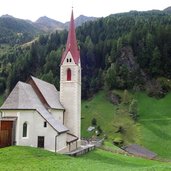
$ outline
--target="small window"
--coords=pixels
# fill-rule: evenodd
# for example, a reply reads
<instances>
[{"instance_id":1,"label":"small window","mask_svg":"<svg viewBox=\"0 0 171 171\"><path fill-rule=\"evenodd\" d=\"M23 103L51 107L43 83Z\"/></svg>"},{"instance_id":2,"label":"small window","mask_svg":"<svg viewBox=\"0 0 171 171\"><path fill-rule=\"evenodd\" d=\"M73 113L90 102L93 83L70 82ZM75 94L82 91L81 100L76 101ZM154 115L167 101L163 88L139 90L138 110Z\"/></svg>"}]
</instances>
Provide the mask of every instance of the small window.
<instances>
[{"instance_id":1,"label":"small window","mask_svg":"<svg viewBox=\"0 0 171 171\"><path fill-rule=\"evenodd\" d=\"M70 57L70 62L72 62L72 59Z\"/></svg>"},{"instance_id":2,"label":"small window","mask_svg":"<svg viewBox=\"0 0 171 171\"><path fill-rule=\"evenodd\" d=\"M26 121L23 125L23 137L27 137L27 124Z\"/></svg>"},{"instance_id":3,"label":"small window","mask_svg":"<svg viewBox=\"0 0 171 171\"><path fill-rule=\"evenodd\" d=\"M67 70L67 81L71 81L71 69L69 67Z\"/></svg>"},{"instance_id":4,"label":"small window","mask_svg":"<svg viewBox=\"0 0 171 171\"><path fill-rule=\"evenodd\" d=\"M47 127L47 122L44 122L44 127Z\"/></svg>"},{"instance_id":5,"label":"small window","mask_svg":"<svg viewBox=\"0 0 171 171\"><path fill-rule=\"evenodd\" d=\"M67 61L68 62L69 62L68 58Z\"/></svg>"}]
</instances>

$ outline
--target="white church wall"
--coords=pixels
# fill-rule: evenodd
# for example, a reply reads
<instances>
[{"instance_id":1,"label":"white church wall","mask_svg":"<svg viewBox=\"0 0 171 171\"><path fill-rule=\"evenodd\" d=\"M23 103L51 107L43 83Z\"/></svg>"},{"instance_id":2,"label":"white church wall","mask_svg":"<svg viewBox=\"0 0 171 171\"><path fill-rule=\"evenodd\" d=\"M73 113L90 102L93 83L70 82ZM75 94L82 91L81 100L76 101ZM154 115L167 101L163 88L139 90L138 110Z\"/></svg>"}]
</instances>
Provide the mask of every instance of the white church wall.
<instances>
[{"instance_id":1,"label":"white church wall","mask_svg":"<svg viewBox=\"0 0 171 171\"><path fill-rule=\"evenodd\" d=\"M44 122L46 122L45 120L37 111L33 110L7 110L3 112L3 117L17 117L16 128L16 145L27 146L37 147L38 143L38 136L44 136L44 148L51 151L57 151L60 149L64 148L66 145L66 133L64 133L59 135L47 122L47 127L44 127ZM23 137L23 125L26 121L27 125L27 136L25 137ZM55 139L58 134L58 136L57 143L55 140ZM55 150L55 141L57 144Z\"/></svg>"},{"instance_id":2,"label":"white church wall","mask_svg":"<svg viewBox=\"0 0 171 171\"><path fill-rule=\"evenodd\" d=\"M80 119L81 107L80 109L81 103L81 70L80 66L73 63L66 62L66 60L72 57L70 52L69 51L62 65L61 64L60 75L60 100L65 109L64 120L64 124L69 128L70 132L80 138ZM67 69L70 68L71 70L71 81L67 81Z\"/></svg>"},{"instance_id":3,"label":"white church wall","mask_svg":"<svg viewBox=\"0 0 171 171\"><path fill-rule=\"evenodd\" d=\"M71 65L75 65L74 59L73 58L70 52L68 52L67 57L64 59L63 64L64 65L69 65L67 64ZM70 60L71 60L71 61L70 62Z\"/></svg>"},{"instance_id":4,"label":"white church wall","mask_svg":"<svg viewBox=\"0 0 171 171\"><path fill-rule=\"evenodd\" d=\"M22 133L22 132L20 124L20 118L21 120L20 115L21 110L3 110L2 115L2 117L17 117L16 124L16 130L15 139L16 145L21 145L20 142L21 137ZM29 110L25 111L30 115L30 113L34 112L32 111L34 110Z\"/></svg>"},{"instance_id":5,"label":"white church wall","mask_svg":"<svg viewBox=\"0 0 171 171\"><path fill-rule=\"evenodd\" d=\"M39 115L41 114L38 114L35 110L34 118L34 122L37 123L33 125L34 129L33 131L36 130L35 134L34 132L33 144L36 148L37 146L38 140L38 136L44 136L44 148L48 150L55 151L55 137L57 133L45 120L44 118ZM44 127L44 123L46 122L46 127Z\"/></svg>"},{"instance_id":6,"label":"white church wall","mask_svg":"<svg viewBox=\"0 0 171 171\"><path fill-rule=\"evenodd\" d=\"M3 110L2 113L2 117L17 117L18 115L16 114L20 111L16 110Z\"/></svg>"},{"instance_id":7,"label":"white church wall","mask_svg":"<svg viewBox=\"0 0 171 171\"><path fill-rule=\"evenodd\" d=\"M63 124L63 120L64 122L63 117L63 110L59 110L51 109L50 110L49 112L53 115L53 117L61 123Z\"/></svg>"},{"instance_id":8,"label":"white church wall","mask_svg":"<svg viewBox=\"0 0 171 171\"><path fill-rule=\"evenodd\" d=\"M66 110L65 111L65 115L64 123L69 129L73 134L79 137L80 133L80 125L79 127L80 121L79 122L80 118L78 111L78 107L77 90L77 85L72 83L66 83L68 84L63 83L65 84L63 90L63 97L61 98L65 99L61 101L64 106Z\"/></svg>"},{"instance_id":9,"label":"white church wall","mask_svg":"<svg viewBox=\"0 0 171 171\"><path fill-rule=\"evenodd\" d=\"M66 135L68 134L64 133L63 134L59 134L56 138L57 140L56 142L57 144L56 143L57 151L59 151L65 148L66 148Z\"/></svg>"}]
</instances>

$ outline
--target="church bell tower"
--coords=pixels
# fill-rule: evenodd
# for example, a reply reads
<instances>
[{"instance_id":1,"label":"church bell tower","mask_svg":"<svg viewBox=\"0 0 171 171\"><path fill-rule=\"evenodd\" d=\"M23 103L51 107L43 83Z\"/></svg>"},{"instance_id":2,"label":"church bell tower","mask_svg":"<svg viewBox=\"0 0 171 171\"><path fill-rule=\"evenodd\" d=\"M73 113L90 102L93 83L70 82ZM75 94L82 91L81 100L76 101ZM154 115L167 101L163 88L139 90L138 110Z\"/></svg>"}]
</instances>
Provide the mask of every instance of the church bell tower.
<instances>
[{"instance_id":1,"label":"church bell tower","mask_svg":"<svg viewBox=\"0 0 171 171\"><path fill-rule=\"evenodd\" d=\"M73 14L73 10L72 10L70 23L68 36L65 50L63 53L61 61L60 72L60 101L64 107L65 108L64 117L64 125L68 127L69 129L71 134L73 134L79 138L80 140L80 136L81 106L81 70L80 57L80 53L77 42L75 30L74 18Z\"/></svg>"}]
</instances>

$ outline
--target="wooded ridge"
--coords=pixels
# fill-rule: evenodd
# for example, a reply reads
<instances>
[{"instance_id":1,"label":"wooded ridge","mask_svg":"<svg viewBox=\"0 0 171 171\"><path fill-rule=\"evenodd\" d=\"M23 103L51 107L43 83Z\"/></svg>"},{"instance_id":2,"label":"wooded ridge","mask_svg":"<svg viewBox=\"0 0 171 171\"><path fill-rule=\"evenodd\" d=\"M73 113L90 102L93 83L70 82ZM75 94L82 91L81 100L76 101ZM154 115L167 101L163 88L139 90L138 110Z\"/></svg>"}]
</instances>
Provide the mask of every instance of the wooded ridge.
<instances>
[{"instance_id":1,"label":"wooded ridge","mask_svg":"<svg viewBox=\"0 0 171 171\"><path fill-rule=\"evenodd\" d=\"M169 83L171 76L171 15L169 12L161 11L152 11L144 12L130 11L132 12L111 15L105 18L100 18L94 21L87 22L77 28L77 37L80 49L81 49L82 77L82 97L87 98L91 97L96 92L100 89L105 88L110 90L115 88L122 89L147 90L148 94L157 97L162 97L171 88ZM6 90L10 91L19 80L26 81L30 74L55 84L59 88L59 68L62 52L65 47L65 44L67 36L67 32L65 29L64 31L51 33L50 35L40 35L38 39L29 44L16 46L12 48L6 48L6 45L1 44L0 53L1 64L0 73L0 90L2 94Z\"/></svg>"}]
</instances>

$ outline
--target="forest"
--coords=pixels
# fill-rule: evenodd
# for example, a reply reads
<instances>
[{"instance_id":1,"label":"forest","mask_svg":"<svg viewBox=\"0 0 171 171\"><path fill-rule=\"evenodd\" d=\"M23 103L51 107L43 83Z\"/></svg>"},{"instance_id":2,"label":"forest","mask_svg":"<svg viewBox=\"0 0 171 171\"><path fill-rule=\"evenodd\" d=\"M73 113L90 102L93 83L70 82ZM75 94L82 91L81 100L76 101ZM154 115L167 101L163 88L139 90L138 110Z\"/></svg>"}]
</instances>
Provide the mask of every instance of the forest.
<instances>
[{"instance_id":1,"label":"forest","mask_svg":"<svg viewBox=\"0 0 171 171\"><path fill-rule=\"evenodd\" d=\"M160 11L152 11L144 12L130 11L132 12L110 15L110 16L93 21L84 23L82 26L77 27L76 32L81 55L82 77L82 98L85 99L92 97L95 93L101 89L105 89L109 90L116 89L126 89L138 91L143 90L147 91L148 95L157 97L158 98L162 97L170 90L171 86L170 82L171 76L171 14ZM61 57L64 50L67 37L67 31L66 30L58 32L57 31L50 34L40 35L38 39L29 44L23 45L19 44L10 48L4 52L6 45L2 44L0 46L0 93L7 95L12 89L18 81L25 81L32 75L54 84L59 89L60 63Z\"/></svg>"}]
</instances>

